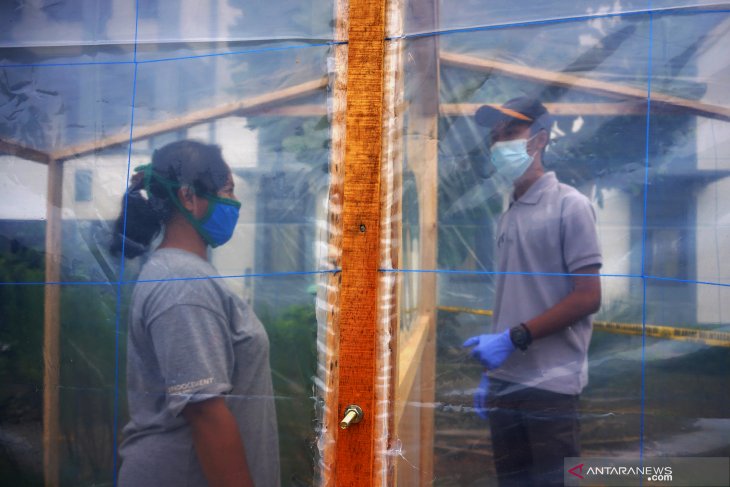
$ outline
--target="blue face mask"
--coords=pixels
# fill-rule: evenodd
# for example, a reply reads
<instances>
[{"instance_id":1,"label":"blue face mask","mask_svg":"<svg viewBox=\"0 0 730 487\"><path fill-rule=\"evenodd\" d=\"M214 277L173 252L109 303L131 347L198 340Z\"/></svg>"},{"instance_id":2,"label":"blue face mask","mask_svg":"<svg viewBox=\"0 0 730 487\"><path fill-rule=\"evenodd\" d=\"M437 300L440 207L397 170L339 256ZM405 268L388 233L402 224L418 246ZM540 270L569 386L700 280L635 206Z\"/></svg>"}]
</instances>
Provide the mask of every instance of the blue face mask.
<instances>
[{"instance_id":1,"label":"blue face mask","mask_svg":"<svg viewBox=\"0 0 730 487\"><path fill-rule=\"evenodd\" d=\"M527 144L529 139L517 139L508 141L501 141L494 143L491 147L491 161L495 168L497 173L508 180L510 183L514 183L527 169L533 162L534 156L529 155L527 151Z\"/></svg>"},{"instance_id":2,"label":"blue face mask","mask_svg":"<svg viewBox=\"0 0 730 487\"><path fill-rule=\"evenodd\" d=\"M209 204L208 212L201 220L197 221L190 215L189 220L193 226L208 244L214 248L224 244L229 241L232 236L239 217L241 203L233 199L223 198L212 196L203 196L208 200Z\"/></svg>"}]
</instances>

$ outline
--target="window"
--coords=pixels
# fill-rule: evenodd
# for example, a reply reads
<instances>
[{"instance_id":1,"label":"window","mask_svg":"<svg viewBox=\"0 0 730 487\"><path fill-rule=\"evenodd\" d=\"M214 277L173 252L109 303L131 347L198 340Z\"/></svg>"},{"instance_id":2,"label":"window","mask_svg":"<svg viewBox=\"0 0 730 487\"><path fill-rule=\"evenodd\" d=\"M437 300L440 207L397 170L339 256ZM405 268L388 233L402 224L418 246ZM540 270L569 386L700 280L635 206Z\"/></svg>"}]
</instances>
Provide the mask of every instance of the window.
<instances>
[{"instance_id":1,"label":"window","mask_svg":"<svg viewBox=\"0 0 730 487\"><path fill-rule=\"evenodd\" d=\"M87 202L92 201L93 192L92 191L92 186L93 174L91 170L87 169L80 169L75 171L75 202Z\"/></svg>"}]
</instances>

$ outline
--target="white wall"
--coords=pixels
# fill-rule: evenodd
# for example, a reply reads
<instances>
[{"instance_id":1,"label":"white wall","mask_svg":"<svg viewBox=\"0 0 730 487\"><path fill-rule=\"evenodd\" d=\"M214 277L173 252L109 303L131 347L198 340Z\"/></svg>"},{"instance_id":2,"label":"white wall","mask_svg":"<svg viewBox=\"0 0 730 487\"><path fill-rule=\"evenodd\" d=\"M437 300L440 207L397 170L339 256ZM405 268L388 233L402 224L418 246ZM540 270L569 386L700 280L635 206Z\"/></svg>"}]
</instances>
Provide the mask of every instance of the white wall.
<instances>
[{"instance_id":1,"label":"white wall","mask_svg":"<svg viewBox=\"0 0 730 487\"><path fill-rule=\"evenodd\" d=\"M697 249L696 260L699 281L730 283L730 178L724 178L708 186L699 194L697 200ZM727 44L730 22L723 22L708 37L716 42L706 48L698 61L698 79L707 80L707 90L702 101L719 104L726 107L730 104L728 96L728 86L730 82L730 66L727 55ZM730 171L730 122L699 118L697 125L697 143L698 169L705 171ZM730 302L721 298L727 293L722 287L707 285L697 285L697 320L701 323L721 323L730 317Z\"/></svg>"},{"instance_id":2,"label":"white wall","mask_svg":"<svg viewBox=\"0 0 730 487\"><path fill-rule=\"evenodd\" d=\"M0 220L43 220L46 216L47 165L25 160L12 156L0 156Z\"/></svg>"},{"instance_id":3,"label":"white wall","mask_svg":"<svg viewBox=\"0 0 730 487\"><path fill-rule=\"evenodd\" d=\"M602 274L628 274L632 271L630 267L631 255L630 198L627 193L618 189L603 190L603 204L601 208L594 202L597 215L599 240L603 256ZM604 308L610 307L611 303L615 301L625 301L629 288L629 279L621 277L603 277L602 282L602 299Z\"/></svg>"}]
</instances>

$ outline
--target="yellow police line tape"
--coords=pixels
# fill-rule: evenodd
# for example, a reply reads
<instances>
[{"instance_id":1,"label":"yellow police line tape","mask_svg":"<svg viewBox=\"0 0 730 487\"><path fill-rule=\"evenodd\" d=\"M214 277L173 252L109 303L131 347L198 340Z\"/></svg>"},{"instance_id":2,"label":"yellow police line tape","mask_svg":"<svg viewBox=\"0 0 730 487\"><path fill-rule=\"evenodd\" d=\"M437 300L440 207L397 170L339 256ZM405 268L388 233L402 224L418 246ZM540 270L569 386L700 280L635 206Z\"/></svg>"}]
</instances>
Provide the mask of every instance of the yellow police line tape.
<instances>
[{"instance_id":1,"label":"yellow police line tape","mask_svg":"<svg viewBox=\"0 0 730 487\"><path fill-rule=\"evenodd\" d=\"M594 329L614 333L630 335L641 335L645 328L646 336L650 337L692 342L718 347L730 347L730 332L681 328L648 324L644 327L640 324L603 321L593 321ZM489 316L493 315L493 310L446 306L438 306L437 309L441 311Z\"/></svg>"}]
</instances>

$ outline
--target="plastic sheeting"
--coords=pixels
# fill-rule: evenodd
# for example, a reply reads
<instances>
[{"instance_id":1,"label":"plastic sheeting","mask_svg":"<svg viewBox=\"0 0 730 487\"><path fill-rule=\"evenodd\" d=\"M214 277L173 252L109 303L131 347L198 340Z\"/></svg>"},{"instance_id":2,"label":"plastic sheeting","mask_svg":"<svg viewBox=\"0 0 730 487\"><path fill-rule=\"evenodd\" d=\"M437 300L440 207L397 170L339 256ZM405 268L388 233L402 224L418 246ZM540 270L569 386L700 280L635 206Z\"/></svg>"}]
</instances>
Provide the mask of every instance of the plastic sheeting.
<instances>
[{"instance_id":1,"label":"plastic sheeting","mask_svg":"<svg viewBox=\"0 0 730 487\"><path fill-rule=\"evenodd\" d=\"M314 303L318 283L329 276L327 215L334 210L328 200L332 105L328 100L334 66L333 2L242 2L221 0L212 2L4 2L0 8L0 181L4 196L0 208L0 338L0 479L11 485L35 485L43 483L42 419L44 360L59 368L58 400L59 430L50 447L59 455L58 481L60 485L114 485L119 462L117 451L128 416L127 392L125 370L129 302L145 257L123 262L107 250L113 225L124 204L123 195L136 166L149 163L153 151L174 140L191 139L219 145L233 175L236 196L243 204L232 241L208 254L218 274L207 276L229 288L255 311L269 336L271 369L278 426L282 485L309 485L314 482L317 445L315 393L317 322ZM60 224L59 260L60 307L49 314L59 320L60 355L44 353L44 288L48 215ZM61 204L48 214L48 159L62 160ZM184 281L193 275L184 272L176 277Z\"/></svg>"},{"instance_id":2,"label":"plastic sheeting","mask_svg":"<svg viewBox=\"0 0 730 487\"><path fill-rule=\"evenodd\" d=\"M544 24L568 22L574 20L586 20L615 17L642 16L649 12L658 13L664 11L677 12L727 8L725 3L709 0L692 1L670 0L625 0L614 2L605 2L599 1L576 3L550 1L537 4L525 0L511 1L468 0L464 2L445 0L434 2L427 0L409 0L406 7L415 13L404 20L404 32L409 35L420 35L451 30L497 28L514 24ZM427 16L418 15L422 11L432 7L434 3L438 5L439 19L435 22Z\"/></svg>"},{"instance_id":3,"label":"plastic sheeting","mask_svg":"<svg viewBox=\"0 0 730 487\"><path fill-rule=\"evenodd\" d=\"M578 403L581 451L585 456L730 456L728 401L728 244L728 66L724 48L730 35L730 12L715 2L639 1L549 2L404 2L402 15L390 18L385 130L379 339L378 420L376 451L384 480L403 485L496 485L490 424L476 416L472 400L483 368L460 346L466 338L494 330L495 290L503 268L496 262L499 218L509 207L510 185L496 177L489 163L488 133L473 120L477 107L523 95L538 97L555 116L544 166L586 197L595 210L602 255L602 299L588 350L588 383ZM243 206L232 242L209 253L218 274L207 277L224 283L255 310L268 333L277 417L282 485L316 485L333 470L321 453L333 447L334 433L321 430L328 389L326 362L337 339L327 325L336 312L338 247L336 221L343 203L331 196L333 151L343 134L333 121L344 107L335 94L334 78L345 60L335 52L347 41L335 31L333 2L180 2L7 2L0 7L0 185L5 196L0 206L0 477L12 483L42 483L43 360L56 360L60 372L57 445L60 485L113 485L122 428L128 419L125 376L128 306L143 259L124 262L107 251L109 236L133 168L148 162L154 149L187 137L221 145ZM60 356L43 356L44 289L59 289ZM557 281L551 270L513 269L516 283L528 288L534 277ZM46 255L47 216L61 223L58 254ZM61 182L47 187L49 159L63 160ZM59 278L46 285L45 261L60 258ZM47 213L48 199L61 189L61 204Z\"/></svg>"},{"instance_id":4,"label":"plastic sheeting","mask_svg":"<svg viewBox=\"0 0 730 487\"><path fill-rule=\"evenodd\" d=\"M574 3L438 2L438 22L421 13L433 4L413 1L402 31L393 28L392 49L401 49L404 106L402 127L391 136L403 144L401 261L396 270L400 283L399 370L410 371L415 347L426 349L412 379L404 372L396 392L396 425L391 448L400 485L497 485L492 424L477 416L473 400L484 368L461 344L468 338L519 324L503 320L535 305L570 278L565 251L581 247L576 230L562 229L564 240L547 261L550 229L562 224L549 213L513 216L503 228L498 225L505 212L516 214L509 197L513 189L490 162L490 130L475 123L475 110L483 104L501 104L519 95L539 98L552 113L551 140L544 157L545 169L584 195L596 212L596 231L603 255L601 271L602 300L587 353L588 381L578 404L580 453L586 457L729 456L728 369L730 362L726 291L727 217L728 145L730 138L727 57L723 51L730 35L730 14L721 8L692 8L695 2L604 2ZM424 284L436 275L436 344L423 343L417 319L429 316L431 302L424 300ZM569 382L570 373L553 364L534 369L525 383ZM501 368L518 377L520 352ZM544 473L539 465L521 485L549 485L533 475ZM437 162L424 155L423 147L437 139ZM502 278L512 283L498 304L497 285ZM438 112L424 110L424 100L438 96ZM512 440L522 448L515 423L510 423ZM429 188L427 173L436 172L437 188ZM498 262L499 246L510 255L508 262ZM531 348L547 349L545 338L534 342ZM529 266L523 253L541 256ZM426 209L435 199L439 207L435 214ZM547 200L528 197L539 208ZM435 246L437 261L426 261ZM502 323L493 313L502 307Z\"/></svg>"}]
</instances>

